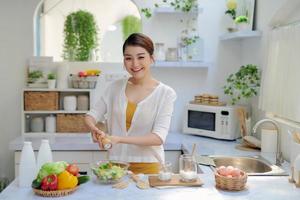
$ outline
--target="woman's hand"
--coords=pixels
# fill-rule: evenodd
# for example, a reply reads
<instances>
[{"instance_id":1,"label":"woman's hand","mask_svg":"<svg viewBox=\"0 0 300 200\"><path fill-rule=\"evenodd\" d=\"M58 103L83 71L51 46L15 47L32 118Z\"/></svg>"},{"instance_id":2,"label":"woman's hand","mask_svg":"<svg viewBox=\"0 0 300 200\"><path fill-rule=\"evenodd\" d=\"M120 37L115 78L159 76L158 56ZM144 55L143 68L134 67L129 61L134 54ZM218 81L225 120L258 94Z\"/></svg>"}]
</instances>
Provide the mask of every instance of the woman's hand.
<instances>
[{"instance_id":1,"label":"woman's hand","mask_svg":"<svg viewBox=\"0 0 300 200\"><path fill-rule=\"evenodd\" d=\"M95 126L91 128L91 130L92 138L94 142L98 142L102 140L101 139L105 137L106 134Z\"/></svg>"},{"instance_id":2,"label":"woman's hand","mask_svg":"<svg viewBox=\"0 0 300 200\"><path fill-rule=\"evenodd\" d=\"M121 143L122 139L121 141L122 138L119 136L107 135L108 139L110 140L112 144L116 144Z\"/></svg>"}]
</instances>

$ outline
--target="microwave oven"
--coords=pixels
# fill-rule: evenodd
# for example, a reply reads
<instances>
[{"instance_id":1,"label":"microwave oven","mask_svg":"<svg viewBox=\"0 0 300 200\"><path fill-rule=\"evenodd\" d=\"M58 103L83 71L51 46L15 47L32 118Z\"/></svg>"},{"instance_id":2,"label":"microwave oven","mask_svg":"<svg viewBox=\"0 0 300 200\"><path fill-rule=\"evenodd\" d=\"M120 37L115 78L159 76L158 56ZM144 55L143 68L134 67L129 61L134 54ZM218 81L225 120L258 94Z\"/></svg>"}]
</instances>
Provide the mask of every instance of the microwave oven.
<instances>
[{"instance_id":1,"label":"microwave oven","mask_svg":"<svg viewBox=\"0 0 300 200\"><path fill-rule=\"evenodd\" d=\"M239 127L238 129L239 124L236 111L236 107L230 106L216 106L196 104L188 104L185 109L184 113L183 126L183 133L203 136L220 139L229 140L234 140L240 137Z\"/></svg>"}]
</instances>

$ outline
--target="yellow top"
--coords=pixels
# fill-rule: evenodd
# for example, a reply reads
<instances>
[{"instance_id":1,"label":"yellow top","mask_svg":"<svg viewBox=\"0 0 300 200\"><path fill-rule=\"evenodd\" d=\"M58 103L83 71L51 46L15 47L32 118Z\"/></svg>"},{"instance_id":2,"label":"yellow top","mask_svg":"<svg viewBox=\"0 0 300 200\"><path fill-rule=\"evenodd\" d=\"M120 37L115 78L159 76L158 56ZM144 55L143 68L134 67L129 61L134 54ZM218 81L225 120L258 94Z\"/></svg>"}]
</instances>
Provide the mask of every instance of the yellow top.
<instances>
[{"instance_id":1,"label":"yellow top","mask_svg":"<svg viewBox=\"0 0 300 200\"><path fill-rule=\"evenodd\" d=\"M128 131L131 125L132 119L134 115L135 109L136 111L137 104L133 103L128 101L126 112L126 130Z\"/></svg>"}]
</instances>

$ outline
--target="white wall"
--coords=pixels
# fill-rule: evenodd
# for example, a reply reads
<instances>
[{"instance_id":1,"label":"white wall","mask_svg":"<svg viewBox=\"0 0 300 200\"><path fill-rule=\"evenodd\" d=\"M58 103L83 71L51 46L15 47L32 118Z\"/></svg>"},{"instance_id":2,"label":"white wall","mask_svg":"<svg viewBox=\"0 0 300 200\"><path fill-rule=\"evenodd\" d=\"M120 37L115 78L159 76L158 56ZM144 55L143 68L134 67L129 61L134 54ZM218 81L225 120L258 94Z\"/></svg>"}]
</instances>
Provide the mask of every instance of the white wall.
<instances>
[{"instance_id":1,"label":"white wall","mask_svg":"<svg viewBox=\"0 0 300 200\"><path fill-rule=\"evenodd\" d=\"M223 16L225 0L198 0L204 6L204 11L199 18L199 29L202 37L204 38L207 51L205 55L206 59L213 61L213 66L207 70L201 69L152 69L155 77L174 88L179 96L175 106L174 118L172 122L171 130L181 130L183 105L192 99L195 94L207 92L214 93L220 96L222 100L226 100L221 89L225 82L225 78L231 73L237 70L241 64L250 62L260 64L263 57L263 53L265 45L265 36L260 40L254 39L243 42L233 41L227 41L219 42L218 37L223 30L220 30L220 22ZM0 1L0 22L1 26L0 37L0 93L1 91L0 116L0 176L5 175L13 179L13 153L8 150L8 144L11 140L20 135L21 127L20 117L21 109L21 90L25 84L25 78L26 62L27 58L33 55L33 13L40 0L11 0L9 1ZM273 12L277 10L282 4L283 0L263 0L258 2L257 24L259 29L264 31ZM154 30L157 32L162 31L167 33L166 29ZM168 34L170 38L175 34ZM158 40L160 36L155 36Z\"/></svg>"},{"instance_id":2,"label":"white wall","mask_svg":"<svg viewBox=\"0 0 300 200\"><path fill-rule=\"evenodd\" d=\"M33 55L33 14L36 6L39 1L37 0L14 0L10 1L0 1L0 22L1 26L0 37L0 67L1 71L0 76L0 96L1 94L0 106L0 176L7 176L11 178L13 177L13 152L8 150L8 145L10 141L20 135L21 127L21 90L24 86L26 65L27 58Z\"/></svg>"}]
</instances>

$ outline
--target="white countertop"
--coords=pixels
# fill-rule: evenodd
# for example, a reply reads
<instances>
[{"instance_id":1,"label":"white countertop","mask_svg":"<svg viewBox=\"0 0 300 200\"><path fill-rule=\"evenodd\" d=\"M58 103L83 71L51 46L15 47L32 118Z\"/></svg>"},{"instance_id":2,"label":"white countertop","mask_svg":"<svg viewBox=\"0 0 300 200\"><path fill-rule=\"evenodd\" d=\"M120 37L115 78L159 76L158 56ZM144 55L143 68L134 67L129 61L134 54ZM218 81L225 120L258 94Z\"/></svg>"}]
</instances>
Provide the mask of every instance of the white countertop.
<instances>
[{"instance_id":1,"label":"white countertop","mask_svg":"<svg viewBox=\"0 0 300 200\"><path fill-rule=\"evenodd\" d=\"M21 136L17 138L10 142L9 147L10 150L19 151L21 151L23 146L23 142L26 141L31 141L34 150L38 150L41 142L41 139L48 139L50 143L51 149L54 151L67 151L65 150L74 151L81 151L79 150L88 151L99 151L99 147L98 144L93 142L91 136L90 138L90 134L86 135L79 135L75 137L62 136L34 137L25 137ZM169 134L164 145L165 150L181 150L181 146L180 135L182 134L175 133L173 134Z\"/></svg>"},{"instance_id":2,"label":"white countertop","mask_svg":"<svg viewBox=\"0 0 300 200\"><path fill-rule=\"evenodd\" d=\"M204 173L198 175L204 184L202 187L178 188L159 189L155 188L151 188L147 190L140 190L132 183L130 183L129 187L123 190L114 189L109 185L102 185L93 180L81 186L74 194L56 199L104 199L108 200L127 199L141 199L145 200L159 199L163 200L167 199L178 200L186 199L190 200L197 199L230 200L234 199L243 200L254 199L258 200L265 199L279 200L288 199L300 199L300 189L288 182L288 176L248 176L247 189L242 191L236 192L223 191L215 188L215 182L213 172L209 167L201 166L201 168ZM197 154L203 154L242 155L257 155L257 152L242 151L235 149L236 142L225 141L217 140L195 136L177 134L171 135L170 141L174 142L176 141L183 145L183 150L190 151L192 144L198 143ZM33 194L31 188L18 188L16 179L0 194L0 199L9 199L13 200L24 199L46 199ZM285 168L288 167L288 163L285 163Z\"/></svg>"}]
</instances>

